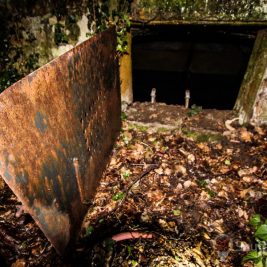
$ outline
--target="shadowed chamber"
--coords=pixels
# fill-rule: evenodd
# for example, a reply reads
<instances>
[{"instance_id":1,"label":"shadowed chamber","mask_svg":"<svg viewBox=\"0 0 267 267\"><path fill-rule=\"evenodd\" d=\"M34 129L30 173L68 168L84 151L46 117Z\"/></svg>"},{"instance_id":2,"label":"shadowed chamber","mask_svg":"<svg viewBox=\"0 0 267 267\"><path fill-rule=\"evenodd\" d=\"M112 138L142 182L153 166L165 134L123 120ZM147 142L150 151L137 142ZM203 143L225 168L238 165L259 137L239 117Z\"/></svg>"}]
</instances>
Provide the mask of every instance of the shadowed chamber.
<instances>
[{"instance_id":1,"label":"shadowed chamber","mask_svg":"<svg viewBox=\"0 0 267 267\"><path fill-rule=\"evenodd\" d=\"M232 26L205 26L153 26L133 29L133 46L132 50L133 70L133 87L134 101L150 101L150 93L152 88L157 88L157 102L164 102L168 104L184 104L185 90L189 89L191 94L190 105L195 104L205 108L228 109L232 109L235 103L242 81L244 77L257 33L257 29L250 27Z\"/></svg>"}]
</instances>

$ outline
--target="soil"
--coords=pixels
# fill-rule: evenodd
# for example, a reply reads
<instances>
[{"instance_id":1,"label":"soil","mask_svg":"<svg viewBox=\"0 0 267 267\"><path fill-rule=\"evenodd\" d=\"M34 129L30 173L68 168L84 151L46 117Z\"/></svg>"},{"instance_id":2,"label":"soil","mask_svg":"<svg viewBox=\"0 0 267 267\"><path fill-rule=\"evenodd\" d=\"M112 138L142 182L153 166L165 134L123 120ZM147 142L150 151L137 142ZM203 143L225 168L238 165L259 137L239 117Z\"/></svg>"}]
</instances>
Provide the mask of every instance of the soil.
<instances>
[{"instance_id":1,"label":"soil","mask_svg":"<svg viewBox=\"0 0 267 267\"><path fill-rule=\"evenodd\" d=\"M135 103L122 114L123 124L121 133L114 147L109 164L101 180L94 199L85 218L82 230L71 259L66 262L60 258L29 215L18 211L19 202L7 186L3 184L0 193L0 266L17 266L242 266L242 259L255 245L252 227L248 224L252 215L259 213L263 219L267 218L267 128L263 126L239 125L237 120L230 121L238 116L232 111L204 110L196 106L191 109L186 109L180 106L170 106L163 104ZM250 262L245 266L253 266Z\"/></svg>"}]
</instances>

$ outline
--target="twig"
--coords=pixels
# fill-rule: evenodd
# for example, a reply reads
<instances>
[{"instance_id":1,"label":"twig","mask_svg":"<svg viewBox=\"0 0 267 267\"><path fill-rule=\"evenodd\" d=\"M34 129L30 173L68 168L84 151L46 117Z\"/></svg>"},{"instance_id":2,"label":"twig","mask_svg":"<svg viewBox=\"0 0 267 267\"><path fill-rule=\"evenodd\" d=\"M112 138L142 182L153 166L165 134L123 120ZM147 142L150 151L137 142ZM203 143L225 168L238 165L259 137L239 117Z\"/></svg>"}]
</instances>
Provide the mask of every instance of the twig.
<instances>
[{"instance_id":1,"label":"twig","mask_svg":"<svg viewBox=\"0 0 267 267\"><path fill-rule=\"evenodd\" d=\"M134 184L135 184L148 174L153 170L159 166L158 164L152 164L154 165L150 165L145 171L135 178L133 182L128 186L127 190L126 190L123 198L115 209L114 211L116 211L121 205L122 207L122 205L129 193Z\"/></svg>"},{"instance_id":2,"label":"twig","mask_svg":"<svg viewBox=\"0 0 267 267\"><path fill-rule=\"evenodd\" d=\"M143 173L136 177L134 181L130 184L125 193L125 198L129 192L135 183L136 183L149 173L153 170L158 167L158 164L152 164L154 165L150 165Z\"/></svg>"}]
</instances>

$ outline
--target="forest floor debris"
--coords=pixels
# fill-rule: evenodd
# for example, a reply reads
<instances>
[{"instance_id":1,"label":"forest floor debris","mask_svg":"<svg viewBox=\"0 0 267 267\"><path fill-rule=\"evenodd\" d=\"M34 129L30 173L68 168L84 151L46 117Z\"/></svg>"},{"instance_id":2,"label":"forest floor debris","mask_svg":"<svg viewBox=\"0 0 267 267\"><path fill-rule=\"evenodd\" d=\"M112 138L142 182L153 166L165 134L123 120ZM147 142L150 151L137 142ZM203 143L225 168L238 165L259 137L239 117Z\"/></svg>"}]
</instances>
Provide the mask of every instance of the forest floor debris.
<instances>
[{"instance_id":1,"label":"forest floor debris","mask_svg":"<svg viewBox=\"0 0 267 267\"><path fill-rule=\"evenodd\" d=\"M199 109L195 112L180 107L161 104L135 103L123 115L123 127L119 138L113 150L109 165L102 178L95 197L84 221L82 231L72 259L74 266L230 266L241 266L242 257L253 248L254 242L251 228L248 224L250 217L257 212L267 219L267 127L239 126L237 120L230 124L235 130L229 131L225 125L225 121L236 117L233 111L203 110ZM9 265L18 266L24 261L26 266L69 266L56 255L54 250L30 217L26 214L16 217L18 201L6 185L0 194L0 254Z\"/></svg>"}]
</instances>

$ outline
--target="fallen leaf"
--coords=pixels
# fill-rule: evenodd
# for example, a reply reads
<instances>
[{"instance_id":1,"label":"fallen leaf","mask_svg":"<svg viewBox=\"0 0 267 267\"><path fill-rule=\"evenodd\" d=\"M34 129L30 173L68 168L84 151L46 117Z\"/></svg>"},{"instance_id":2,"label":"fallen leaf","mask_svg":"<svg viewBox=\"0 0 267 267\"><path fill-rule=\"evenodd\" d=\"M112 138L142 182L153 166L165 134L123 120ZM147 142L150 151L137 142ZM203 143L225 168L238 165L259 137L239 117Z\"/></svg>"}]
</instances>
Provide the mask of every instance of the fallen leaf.
<instances>
[{"instance_id":1,"label":"fallen leaf","mask_svg":"<svg viewBox=\"0 0 267 267\"><path fill-rule=\"evenodd\" d=\"M253 168L242 169L238 170L238 173L239 177L247 176L256 172L258 168L255 166L251 167Z\"/></svg>"},{"instance_id":2,"label":"fallen leaf","mask_svg":"<svg viewBox=\"0 0 267 267\"><path fill-rule=\"evenodd\" d=\"M17 262L12 263L11 267L25 267L26 265L26 261L23 259L19 259L17 260L15 261Z\"/></svg>"},{"instance_id":3,"label":"fallen leaf","mask_svg":"<svg viewBox=\"0 0 267 267\"><path fill-rule=\"evenodd\" d=\"M154 170L157 174L162 175L164 173L162 168L161 167L159 168Z\"/></svg>"},{"instance_id":4,"label":"fallen leaf","mask_svg":"<svg viewBox=\"0 0 267 267\"><path fill-rule=\"evenodd\" d=\"M183 185L185 189L189 188L192 184L193 183L189 180L187 181L185 181Z\"/></svg>"},{"instance_id":5,"label":"fallen leaf","mask_svg":"<svg viewBox=\"0 0 267 267\"><path fill-rule=\"evenodd\" d=\"M198 147L206 153L209 153L210 151L210 149L206 143L201 143L197 144Z\"/></svg>"},{"instance_id":6,"label":"fallen leaf","mask_svg":"<svg viewBox=\"0 0 267 267\"><path fill-rule=\"evenodd\" d=\"M257 126L259 127L255 127L256 132L260 135L263 136L265 135L265 132L264 131L261 127Z\"/></svg>"},{"instance_id":7,"label":"fallen leaf","mask_svg":"<svg viewBox=\"0 0 267 267\"><path fill-rule=\"evenodd\" d=\"M180 173L184 175L188 172L187 171L185 167L181 165L175 165L175 171L176 173Z\"/></svg>"},{"instance_id":8,"label":"fallen leaf","mask_svg":"<svg viewBox=\"0 0 267 267\"><path fill-rule=\"evenodd\" d=\"M0 190L2 190L4 188L5 184L5 183L2 177L0 175Z\"/></svg>"},{"instance_id":9,"label":"fallen leaf","mask_svg":"<svg viewBox=\"0 0 267 267\"><path fill-rule=\"evenodd\" d=\"M166 168L164 171L164 174L167 175L171 175L172 174L172 170L170 168Z\"/></svg>"},{"instance_id":10,"label":"fallen leaf","mask_svg":"<svg viewBox=\"0 0 267 267\"><path fill-rule=\"evenodd\" d=\"M248 132L247 129L243 128L242 128L240 132L240 139L245 142L251 142L252 134L253 133Z\"/></svg>"},{"instance_id":11,"label":"fallen leaf","mask_svg":"<svg viewBox=\"0 0 267 267\"><path fill-rule=\"evenodd\" d=\"M195 156L193 154L189 154L187 157L188 161L192 163L195 161Z\"/></svg>"}]
</instances>

